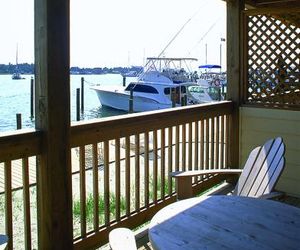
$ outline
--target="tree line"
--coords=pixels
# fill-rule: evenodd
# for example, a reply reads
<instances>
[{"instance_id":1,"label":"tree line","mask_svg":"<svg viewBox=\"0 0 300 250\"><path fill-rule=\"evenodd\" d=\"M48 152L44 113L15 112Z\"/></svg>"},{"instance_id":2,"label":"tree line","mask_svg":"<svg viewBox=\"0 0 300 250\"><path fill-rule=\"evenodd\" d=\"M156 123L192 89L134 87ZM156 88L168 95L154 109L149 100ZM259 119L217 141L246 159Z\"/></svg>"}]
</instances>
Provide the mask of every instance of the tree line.
<instances>
[{"instance_id":1,"label":"tree line","mask_svg":"<svg viewBox=\"0 0 300 250\"><path fill-rule=\"evenodd\" d=\"M116 67L110 68L106 67L84 68L76 67L76 66L70 68L70 73L73 74L101 74L116 73L120 74L125 75L129 73L136 75L141 72L142 68L141 66L121 67ZM22 74L34 74L35 70L34 69L34 64L22 63L17 65L8 63L10 64L0 64L0 74L12 74L16 72L18 72Z\"/></svg>"}]
</instances>

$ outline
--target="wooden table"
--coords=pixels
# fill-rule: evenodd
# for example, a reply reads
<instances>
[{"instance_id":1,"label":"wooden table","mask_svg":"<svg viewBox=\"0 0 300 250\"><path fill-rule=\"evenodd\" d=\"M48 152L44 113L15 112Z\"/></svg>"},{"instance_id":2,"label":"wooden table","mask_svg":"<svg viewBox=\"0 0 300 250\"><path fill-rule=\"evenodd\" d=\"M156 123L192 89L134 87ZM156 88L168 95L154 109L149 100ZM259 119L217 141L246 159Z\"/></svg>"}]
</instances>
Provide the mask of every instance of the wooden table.
<instances>
[{"instance_id":1,"label":"wooden table","mask_svg":"<svg viewBox=\"0 0 300 250\"><path fill-rule=\"evenodd\" d=\"M149 239L154 249L164 249L168 250L183 249L272 249L300 249L300 209L279 202L254 198L249 198L237 196L231 196L216 195L184 200L169 205L161 210L152 218L149 229Z\"/></svg>"}]
</instances>

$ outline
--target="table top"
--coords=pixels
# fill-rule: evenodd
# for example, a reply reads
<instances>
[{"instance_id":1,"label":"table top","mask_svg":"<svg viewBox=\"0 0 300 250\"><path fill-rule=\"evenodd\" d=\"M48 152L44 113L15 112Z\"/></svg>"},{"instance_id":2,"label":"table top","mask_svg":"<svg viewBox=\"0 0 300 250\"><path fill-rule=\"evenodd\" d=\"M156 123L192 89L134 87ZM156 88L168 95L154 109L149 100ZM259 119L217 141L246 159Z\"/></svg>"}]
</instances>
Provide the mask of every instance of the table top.
<instances>
[{"instance_id":1,"label":"table top","mask_svg":"<svg viewBox=\"0 0 300 250\"><path fill-rule=\"evenodd\" d=\"M149 229L149 239L154 249L168 250L185 249L292 249L300 249L300 209L289 205L274 201L237 196L231 196L216 195L189 199L176 202L167 206L161 210L152 218Z\"/></svg>"}]
</instances>

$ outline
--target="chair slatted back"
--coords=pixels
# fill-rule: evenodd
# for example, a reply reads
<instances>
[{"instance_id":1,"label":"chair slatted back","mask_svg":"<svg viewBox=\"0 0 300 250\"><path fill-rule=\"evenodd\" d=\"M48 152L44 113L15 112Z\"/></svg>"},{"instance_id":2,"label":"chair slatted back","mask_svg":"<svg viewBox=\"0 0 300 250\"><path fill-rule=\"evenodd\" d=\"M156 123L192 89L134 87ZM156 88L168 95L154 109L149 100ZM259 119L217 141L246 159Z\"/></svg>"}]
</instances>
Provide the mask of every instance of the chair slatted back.
<instances>
[{"instance_id":1,"label":"chair slatted back","mask_svg":"<svg viewBox=\"0 0 300 250\"><path fill-rule=\"evenodd\" d=\"M283 170L285 163L284 155L285 151L285 146L283 142L282 138L278 137L278 138L267 141L263 146L255 148L250 154L248 159L245 165L242 173L240 177L233 193L235 195L254 197L258 197L262 195L270 193L273 189L277 182Z\"/></svg>"}]
</instances>

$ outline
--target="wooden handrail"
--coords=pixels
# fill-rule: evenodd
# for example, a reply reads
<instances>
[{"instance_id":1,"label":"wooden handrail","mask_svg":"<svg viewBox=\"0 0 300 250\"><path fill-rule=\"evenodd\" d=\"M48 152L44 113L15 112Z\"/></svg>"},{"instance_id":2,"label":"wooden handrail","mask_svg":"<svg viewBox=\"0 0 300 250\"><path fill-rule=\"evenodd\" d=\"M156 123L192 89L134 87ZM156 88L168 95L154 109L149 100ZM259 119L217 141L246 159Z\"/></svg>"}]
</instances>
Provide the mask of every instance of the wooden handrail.
<instances>
[{"instance_id":1,"label":"wooden handrail","mask_svg":"<svg viewBox=\"0 0 300 250\"><path fill-rule=\"evenodd\" d=\"M7 132L0 134L0 162L12 160L38 155L41 153L42 147L42 132L34 129L24 129L20 130L11 132Z\"/></svg>"},{"instance_id":2,"label":"wooden handrail","mask_svg":"<svg viewBox=\"0 0 300 250\"><path fill-rule=\"evenodd\" d=\"M138 113L128 115L124 115L106 118L102 118L101 120L92 120L80 122L73 122L71 129L71 147L76 147L82 145L90 144L96 141L102 141L129 136L135 134L169 127L200 120L219 115L231 114L233 109L233 101L223 101L221 102L181 107L163 110Z\"/></svg>"}]
</instances>

